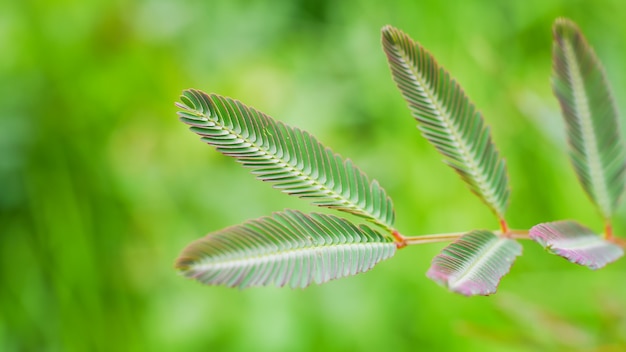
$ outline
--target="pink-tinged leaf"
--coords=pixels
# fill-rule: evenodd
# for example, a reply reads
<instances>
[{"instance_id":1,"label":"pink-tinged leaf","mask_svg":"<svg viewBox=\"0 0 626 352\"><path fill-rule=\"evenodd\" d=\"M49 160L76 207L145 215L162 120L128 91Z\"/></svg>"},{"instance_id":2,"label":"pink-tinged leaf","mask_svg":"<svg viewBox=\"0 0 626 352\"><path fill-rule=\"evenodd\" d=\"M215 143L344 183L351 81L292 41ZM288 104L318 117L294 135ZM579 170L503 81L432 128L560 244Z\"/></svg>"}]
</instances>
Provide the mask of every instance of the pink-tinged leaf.
<instances>
[{"instance_id":1,"label":"pink-tinged leaf","mask_svg":"<svg viewBox=\"0 0 626 352\"><path fill-rule=\"evenodd\" d=\"M514 240L498 236L489 231L483 230L475 230L463 236L442 250L442 252L434 258L427 274L429 278L446 287L450 290L467 296L478 295L487 295L495 293L501 279L510 269L516 257L522 254L522 246Z\"/></svg>"},{"instance_id":2,"label":"pink-tinged leaf","mask_svg":"<svg viewBox=\"0 0 626 352\"><path fill-rule=\"evenodd\" d=\"M547 223L539 224L530 229L529 234L532 239L537 242L550 252L565 258L570 262L589 267L591 269L595 270L603 267L607 264L619 259L623 254L623 249L615 244L605 240L596 234L591 230L581 225L574 221L558 221Z\"/></svg>"}]
</instances>

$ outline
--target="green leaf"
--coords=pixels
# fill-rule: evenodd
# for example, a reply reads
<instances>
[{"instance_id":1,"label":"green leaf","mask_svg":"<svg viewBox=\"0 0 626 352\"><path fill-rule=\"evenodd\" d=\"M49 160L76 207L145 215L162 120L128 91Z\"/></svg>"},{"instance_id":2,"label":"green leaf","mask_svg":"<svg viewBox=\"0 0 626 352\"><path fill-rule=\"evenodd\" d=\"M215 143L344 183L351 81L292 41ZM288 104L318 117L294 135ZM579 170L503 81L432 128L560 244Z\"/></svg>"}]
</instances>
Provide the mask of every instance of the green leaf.
<instances>
[{"instance_id":1,"label":"green leaf","mask_svg":"<svg viewBox=\"0 0 626 352\"><path fill-rule=\"evenodd\" d=\"M498 236L489 231L483 230L475 230L463 236L442 250L442 252L433 259L432 264L427 273L428 277L454 292L468 296L477 295L487 295L495 293L501 279L510 269L516 257L522 254L522 246L514 240Z\"/></svg>"},{"instance_id":2,"label":"green leaf","mask_svg":"<svg viewBox=\"0 0 626 352\"><path fill-rule=\"evenodd\" d=\"M264 114L235 100L214 94L209 95L197 90L185 90L181 98L182 104L176 103L183 110L178 113L182 122L192 126L191 130L201 136L203 141L216 147L219 152L235 158L246 167L252 168L252 172L258 179L273 183L274 187L288 194L311 199L313 204L318 206L332 208L360 216L388 230L393 226L394 212L392 201L376 180L372 181L348 159L344 160L340 156L324 146L308 133L276 121Z\"/></svg>"},{"instance_id":3,"label":"green leaf","mask_svg":"<svg viewBox=\"0 0 626 352\"><path fill-rule=\"evenodd\" d=\"M303 288L314 282L319 284L327 281L368 271L377 263L394 255L397 247L393 241L365 225L356 226L347 220L333 216L315 213L307 215L297 211L288 210L269 217L257 219L210 234L190 244L182 253L176 263L176 267L187 277L196 279L205 284L244 288L252 286L263 286L273 284L281 287L285 285Z\"/></svg>"},{"instance_id":4,"label":"green leaf","mask_svg":"<svg viewBox=\"0 0 626 352\"><path fill-rule=\"evenodd\" d=\"M530 228L529 237L538 243L551 253L562 257L573 263L589 267L594 270L601 268L623 256L623 249L617 245L601 238L591 230L574 221L556 221L558 222L543 223Z\"/></svg>"},{"instance_id":5,"label":"green leaf","mask_svg":"<svg viewBox=\"0 0 626 352\"><path fill-rule=\"evenodd\" d=\"M570 157L579 180L586 192L600 210L605 219L609 218L614 211L623 192L626 166L626 157L624 153L624 144L620 135L617 112L603 68L596 55L575 23L569 20L560 18L555 22L553 30L553 69L552 84L554 93L558 99L566 123Z\"/></svg>"},{"instance_id":6,"label":"green leaf","mask_svg":"<svg viewBox=\"0 0 626 352\"><path fill-rule=\"evenodd\" d=\"M394 79L409 107L413 116L417 119L422 135L442 154L446 157L445 162L453 168L468 185L472 192L484 201L501 220L504 216L509 198L508 180L505 163L500 157L491 139L489 128L485 127L481 114L469 100L457 82L450 77L449 73L439 66L431 54L402 31L387 25L382 31L383 44Z\"/></svg>"}]
</instances>

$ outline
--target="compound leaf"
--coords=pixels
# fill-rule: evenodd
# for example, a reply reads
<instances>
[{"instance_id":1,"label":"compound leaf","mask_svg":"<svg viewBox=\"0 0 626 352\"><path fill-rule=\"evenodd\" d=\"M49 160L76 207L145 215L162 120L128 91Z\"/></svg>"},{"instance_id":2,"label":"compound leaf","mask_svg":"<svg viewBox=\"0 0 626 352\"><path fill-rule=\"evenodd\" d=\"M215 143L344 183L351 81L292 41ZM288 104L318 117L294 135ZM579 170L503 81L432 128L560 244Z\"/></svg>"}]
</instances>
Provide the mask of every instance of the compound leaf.
<instances>
[{"instance_id":1,"label":"compound leaf","mask_svg":"<svg viewBox=\"0 0 626 352\"><path fill-rule=\"evenodd\" d=\"M498 236L489 231L483 230L475 230L463 236L443 249L441 253L434 258L427 274L429 278L446 287L450 290L467 296L478 295L487 295L495 293L501 279L510 269L516 257L522 254L522 246L514 240Z\"/></svg>"},{"instance_id":2,"label":"compound leaf","mask_svg":"<svg viewBox=\"0 0 626 352\"><path fill-rule=\"evenodd\" d=\"M330 280L365 272L381 261L395 255L396 245L392 240L365 225L357 226L347 220L333 216L315 213L307 215L297 211L288 210L271 216L249 221L208 235L190 244L177 259L176 266L186 276L207 284L243 288L253 286L263 286L273 284L281 287L286 285L303 288L314 282L320 284Z\"/></svg>"},{"instance_id":3,"label":"compound leaf","mask_svg":"<svg viewBox=\"0 0 626 352\"><path fill-rule=\"evenodd\" d=\"M393 226L394 210L391 200L376 180L372 181L348 159L344 160L330 149L325 147L307 132L286 125L236 100L213 94L209 95L197 90L185 90L177 106L183 110L178 112L182 122L192 126L191 130L201 136L203 141L216 147L219 152L234 158L246 167L252 168L252 172L258 179L273 183L274 187L288 194L311 199L313 204L318 206L332 208L360 216L388 230Z\"/></svg>"},{"instance_id":4,"label":"compound leaf","mask_svg":"<svg viewBox=\"0 0 626 352\"><path fill-rule=\"evenodd\" d=\"M617 112L603 68L596 55L575 23L566 19L556 19L553 30L553 67L552 84L554 93L558 99L566 123L570 157L578 178L586 192L600 210L606 220L612 215L624 190L626 163L626 157L617 119Z\"/></svg>"},{"instance_id":5,"label":"compound leaf","mask_svg":"<svg viewBox=\"0 0 626 352\"><path fill-rule=\"evenodd\" d=\"M529 234L532 239L541 245L551 253L562 257L573 263L586 266L593 270L601 268L610 263L620 258L623 254L623 249L617 245L601 238L591 230L574 221L568 220L539 224L530 229Z\"/></svg>"},{"instance_id":6,"label":"compound leaf","mask_svg":"<svg viewBox=\"0 0 626 352\"><path fill-rule=\"evenodd\" d=\"M506 210L509 195L508 182L505 162L500 157L491 139L489 128L485 126L481 114L469 100L460 86L443 68L439 66L432 55L403 32L390 26L385 26L382 31L383 44L394 79L409 107L413 116L417 119L422 135L442 154L446 157L445 162L455 170L468 185L471 190L488 205L497 216L502 219Z\"/></svg>"}]
</instances>

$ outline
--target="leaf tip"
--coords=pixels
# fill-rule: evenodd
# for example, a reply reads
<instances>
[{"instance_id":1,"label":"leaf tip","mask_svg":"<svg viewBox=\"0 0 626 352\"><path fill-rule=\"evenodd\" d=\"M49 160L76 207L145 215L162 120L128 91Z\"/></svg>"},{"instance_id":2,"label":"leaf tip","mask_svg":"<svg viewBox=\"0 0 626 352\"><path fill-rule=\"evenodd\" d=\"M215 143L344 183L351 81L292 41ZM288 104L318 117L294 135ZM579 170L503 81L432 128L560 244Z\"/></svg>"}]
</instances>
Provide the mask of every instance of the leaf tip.
<instances>
[{"instance_id":1,"label":"leaf tip","mask_svg":"<svg viewBox=\"0 0 626 352\"><path fill-rule=\"evenodd\" d=\"M399 40L399 36L403 34L403 32L396 28L390 25L386 25L382 27L381 31L383 42L384 43L393 44L397 44Z\"/></svg>"},{"instance_id":2,"label":"leaf tip","mask_svg":"<svg viewBox=\"0 0 626 352\"><path fill-rule=\"evenodd\" d=\"M195 105L193 101L191 91L189 90L184 90L180 97L180 102L176 102L175 105L180 108L183 109L188 110L192 109L191 110L195 109Z\"/></svg>"},{"instance_id":3,"label":"leaf tip","mask_svg":"<svg viewBox=\"0 0 626 352\"><path fill-rule=\"evenodd\" d=\"M553 37L557 43L561 43L565 40L571 40L575 38L586 44L586 41L580 29L576 23L568 18L561 17L556 19L553 25Z\"/></svg>"},{"instance_id":4,"label":"leaf tip","mask_svg":"<svg viewBox=\"0 0 626 352\"><path fill-rule=\"evenodd\" d=\"M566 31L578 31L579 29L576 23L570 19L565 17L558 17L555 21L553 25L553 29L554 33L568 30Z\"/></svg>"},{"instance_id":5,"label":"leaf tip","mask_svg":"<svg viewBox=\"0 0 626 352\"><path fill-rule=\"evenodd\" d=\"M386 36L392 33L395 29L394 27L388 24L382 27L381 32L383 36Z\"/></svg>"}]
</instances>

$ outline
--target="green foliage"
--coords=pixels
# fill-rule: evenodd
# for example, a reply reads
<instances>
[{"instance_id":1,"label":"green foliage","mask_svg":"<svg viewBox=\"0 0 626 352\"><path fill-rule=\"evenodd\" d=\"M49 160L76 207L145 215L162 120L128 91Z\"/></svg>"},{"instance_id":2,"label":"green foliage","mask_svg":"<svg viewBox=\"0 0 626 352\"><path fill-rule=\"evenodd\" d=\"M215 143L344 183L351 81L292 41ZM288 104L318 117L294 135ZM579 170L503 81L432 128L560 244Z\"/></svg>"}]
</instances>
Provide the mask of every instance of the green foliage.
<instances>
[{"instance_id":1,"label":"green foliage","mask_svg":"<svg viewBox=\"0 0 626 352\"><path fill-rule=\"evenodd\" d=\"M403 32L390 26L385 26L382 31L382 40L394 80L408 104L412 114L417 120L423 136L446 157L445 162L455 170L468 185L472 192L484 201L500 219L504 219L509 196L508 181L505 163L500 157L491 139L489 130L484 124L481 114L469 100L460 86L445 69L439 66L432 55Z\"/></svg>"},{"instance_id":2,"label":"green foliage","mask_svg":"<svg viewBox=\"0 0 626 352\"><path fill-rule=\"evenodd\" d=\"M288 208L326 212L256 181L239 164L197 141L176 118L174 104L183 88L195 87L237 98L289 124L308 131L379 181L393 199L397 217L394 226L409 236L490 227L493 220L438 161L439 155L416 138L415 123L392 82L380 46L380 27L393 23L427 47L460 83L487 120L500 152L506 160L512 191L506 219L514 226L527 228L541 221L573 217L602 234L593 210L577 187L574 172L567 173L559 142L558 102L550 93L550 27L555 17L565 15L577 21L604 64L620 111L624 113L625 77L621 71L626 40L626 2L614 0L584 1L481 2L401 1L396 3L365 1L196 1L148 0L124 2L88 1L0 1L0 261L0 351L302 351L412 351L416 349L452 351L527 351L626 350L626 285L622 285L626 259L593 272L541 252L540 247L523 241L524 251L493 297L473 299L449 293L423 277L432 258L446 243L434 243L404 250L366 274L300 290L269 287L243 290L203 286L174 274L172 263L186 244L213 231ZM619 206L613 218L616 235L623 235L626 224L625 209Z\"/></svg>"},{"instance_id":3,"label":"green foliage","mask_svg":"<svg viewBox=\"0 0 626 352\"><path fill-rule=\"evenodd\" d=\"M541 224L528 231L510 231L504 217L509 195L506 167L495 148L481 115L469 101L461 88L424 48L402 32L388 25L382 29L383 45L394 78L425 138L445 156L446 161L499 218L501 230L499 235L485 230L476 230L464 235L450 234L405 237L391 227L394 217L390 199L376 181L372 181L348 160L344 161L306 132L288 126L236 100L195 90L187 90L182 94L178 115L204 141L253 170L258 179L275 183L274 187L292 195L314 199L313 204L355 214L382 227L388 233L382 234L348 220L316 214L310 216L297 212L278 213L272 218L263 218L217 232L193 243L180 255L176 266L186 276L207 284L244 287L273 284L280 286L305 287L314 281L320 283L365 271L407 245L457 239L434 258L427 276L454 292L468 296L492 294L523 249L512 237L532 238L553 253L592 268L599 268L623 255L621 248L606 241L589 239L590 231L576 224L564 223ZM586 43L577 55L568 41L562 45L563 22L567 32L573 30L573 24L559 20L556 25L555 66L555 91L560 100L568 123L574 164L587 167L578 173L586 189L591 183L604 204L607 196L622 190L624 181L620 180L610 184L613 193L608 193L606 177L599 177L603 166L608 169L609 180L622 174L624 170L621 148L598 148L598 142L609 132L596 136L591 126L607 119L615 130L617 121L613 115L595 120L590 116L591 106L603 110L609 96L605 93L598 101L583 96L587 72L587 62L592 62L592 76L602 72ZM608 92L602 75L589 80L591 89L600 84ZM611 224L607 222L607 238L612 241ZM614 130L609 139L621 143ZM575 42L580 46L582 35ZM339 240L327 240L335 235ZM364 246L353 246L356 241Z\"/></svg>"},{"instance_id":4,"label":"green foliage","mask_svg":"<svg viewBox=\"0 0 626 352\"><path fill-rule=\"evenodd\" d=\"M586 192L596 205L605 219L610 218L614 211L623 192L626 178L626 157L618 123L617 113L603 67L576 24L566 19L559 19L554 23L553 62L553 77L552 81L554 93L560 102L562 113L566 123L570 157L578 178Z\"/></svg>"},{"instance_id":5,"label":"green foliage","mask_svg":"<svg viewBox=\"0 0 626 352\"><path fill-rule=\"evenodd\" d=\"M603 68L595 53L576 24L568 19L560 18L555 21L553 32L553 66L552 85L554 94L558 98L566 126L570 158L577 176L585 191L603 216L605 224L604 240L600 238L591 230L573 221L563 221L540 224L530 229L530 237L552 253L561 256L574 263L597 269L620 258L624 251L615 242L619 242L613 236L613 229L611 218L623 193L626 174L626 156L619 128L617 112Z\"/></svg>"},{"instance_id":6,"label":"green foliage","mask_svg":"<svg viewBox=\"0 0 626 352\"><path fill-rule=\"evenodd\" d=\"M293 288L303 288L314 282L319 284L335 279L367 271L380 261L389 258L395 254L396 246L390 239L364 225L358 227L346 220L328 215L314 213L309 216L297 211L287 211L231 227L209 235L192 243L183 251L176 264L186 277L194 278L205 284L221 284L232 287L264 286L271 284L279 286L288 285Z\"/></svg>"}]
</instances>

